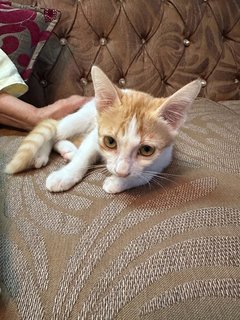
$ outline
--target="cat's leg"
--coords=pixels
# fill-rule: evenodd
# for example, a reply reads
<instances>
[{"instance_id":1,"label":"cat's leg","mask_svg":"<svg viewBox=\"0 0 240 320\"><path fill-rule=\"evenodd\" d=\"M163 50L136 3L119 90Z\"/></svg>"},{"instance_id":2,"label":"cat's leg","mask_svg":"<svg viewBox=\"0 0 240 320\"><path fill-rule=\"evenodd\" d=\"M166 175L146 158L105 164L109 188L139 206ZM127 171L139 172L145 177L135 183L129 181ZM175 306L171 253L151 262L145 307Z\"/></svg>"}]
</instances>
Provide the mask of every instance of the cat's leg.
<instances>
[{"instance_id":1,"label":"cat's leg","mask_svg":"<svg viewBox=\"0 0 240 320\"><path fill-rule=\"evenodd\" d=\"M62 140L72 136L81 132L86 132L94 127L95 123L96 113L95 100L93 99L87 103L78 111L65 117L58 123L57 128L57 134L56 140ZM34 168L40 168L48 163L50 153L53 145L53 141L49 141L44 143L44 144L38 151L34 159ZM61 146L56 146L56 150L60 149L63 151L59 151L60 154L64 154L64 159L71 160L77 148L72 144L70 148L70 141L68 144L64 142Z\"/></svg>"},{"instance_id":2,"label":"cat's leg","mask_svg":"<svg viewBox=\"0 0 240 320\"><path fill-rule=\"evenodd\" d=\"M46 181L46 187L49 191L56 192L64 191L69 189L75 185L80 181L81 181L91 165L96 162L99 155L97 139L97 130L94 130L85 138L77 151L74 156L71 162L70 162L59 170L54 172L49 175Z\"/></svg>"},{"instance_id":3,"label":"cat's leg","mask_svg":"<svg viewBox=\"0 0 240 320\"><path fill-rule=\"evenodd\" d=\"M51 141L46 141L40 148L35 156L34 161L34 167L38 169L44 166L48 163L50 153L52 148L53 142Z\"/></svg>"},{"instance_id":4,"label":"cat's leg","mask_svg":"<svg viewBox=\"0 0 240 320\"><path fill-rule=\"evenodd\" d=\"M74 156L78 149L73 143L67 140L62 140L55 143L54 148L54 150L58 152L64 159L68 161L72 160Z\"/></svg>"},{"instance_id":5,"label":"cat's leg","mask_svg":"<svg viewBox=\"0 0 240 320\"><path fill-rule=\"evenodd\" d=\"M149 173L147 177L133 176L125 177L125 178L117 176L111 175L113 176L108 177L104 180L103 187L104 191L108 193L113 193L113 194L122 192L123 191L136 187L147 184L152 178L154 174L150 175Z\"/></svg>"},{"instance_id":6,"label":"cat's leg","mask_svg":"<svg viewBox=\"0 0 240 320\"><path fill-rule=\"evenodd\" d=\"M96 124L96 113L95 98L87 103L78 111L65 117L60 121L59 122L57 128L57 141L62 140L64 140L80 133L84 133L89 132L95 128Z\"/></svg>"}]
</instances>

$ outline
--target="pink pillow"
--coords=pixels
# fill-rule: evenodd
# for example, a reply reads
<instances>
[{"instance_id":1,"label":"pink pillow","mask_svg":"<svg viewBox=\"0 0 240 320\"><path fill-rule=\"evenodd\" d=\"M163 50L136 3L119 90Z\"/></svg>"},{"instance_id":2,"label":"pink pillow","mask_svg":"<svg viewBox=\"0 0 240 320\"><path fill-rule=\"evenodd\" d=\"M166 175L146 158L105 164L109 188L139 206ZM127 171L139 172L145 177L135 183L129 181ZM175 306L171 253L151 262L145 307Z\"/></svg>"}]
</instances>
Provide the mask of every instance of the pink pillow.
<instances>
[{"instance_id":1,"label":"pink pillow","mask_svg":"<svg viewBox=\"0 0 240 320\"><path fill-rule=\"evenodd\" d=\"M34 64L41 50L51 34L55 26L59 19L60 15L59 11L52 9L41 9L37 7L22 5L7 1L0 1L0 48L6 53L16 66L20 74L25 81L29 79Z\"/></svg>"}]
</instances>

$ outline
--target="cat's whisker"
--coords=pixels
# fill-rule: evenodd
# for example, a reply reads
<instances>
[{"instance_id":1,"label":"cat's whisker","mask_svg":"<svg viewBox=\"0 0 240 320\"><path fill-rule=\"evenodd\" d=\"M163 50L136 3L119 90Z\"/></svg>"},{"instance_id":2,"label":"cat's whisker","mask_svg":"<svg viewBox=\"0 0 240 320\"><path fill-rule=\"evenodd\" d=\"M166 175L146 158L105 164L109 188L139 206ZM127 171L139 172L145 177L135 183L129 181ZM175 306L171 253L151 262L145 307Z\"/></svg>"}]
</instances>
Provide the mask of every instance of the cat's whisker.
<instances>
[{"instance_id":1,"label":"cat's whisker","mask_svg":"<svg viewBox=\"0 0 240 320\"><path fill-rule=\"evenodd\" d=\"M144 184L148 184L149 188L150 189L151 189L154 183L162 188L166 191L166 188L156 179L155 178L151 173L151 171L147 172L146 171L142 172L134 172L134 176L135 175L141 179L146 183Z\"/></svg>"},{"instance_id":2,"label":"cat's whisker","mask_svg":"<svg viewBox=\"0 0 240 320\"><path fill-rule=\"evenodd\" d=\"M93 169L97 169L95 170L102 169L106 169L106 165L104 164L98 164L100 165L96 164L98 165L93 165L89 166Z\"/></svg>"},{"instance_id":3,"label":"cat's whisker","mask_svg":"<svg viewBox=\"0 0 240 320\"><path fill-rule=\"evenodd\" d=\"M159 176L158 178L161 180L161 179L167 181L168 181L176 185L176 186L180 184L174 180Z\"/></svg>"},{"instance_id":4,"label":"cat's whisker","mask_svg":"<svg viewBox=\"0 0 240 320\"><path fill-rule=\"evenodd\" d=\"M173 180L162 176L156 176L158 175L154 176L154 178L162 181L163 180L168 181L175 184L175 185L179 185L178 184L177 182Z\"/></svg>"},{"instance_id":5,"label":"cat's whisker","mask_svg":"<svg viewBox=\"0 0 240 320\"><path fill-rule=\"evenodd\" d=\"M109 172L107 168L105 167L106 168L102 168L98 170L98 172L104 175L109 175Z\"/></svg>"},{"instance_id":6,"label":"cat's whisker","mask_svg":"<svg viewBox=\"0 0 240 320\"><path fill-rule=\"evenodd\" d=\"M160 183L157 179L156 180L154 176L151 181L153 182L151 183L154 183L161 187L162 188L166 191L168 190L164 187L164 185Z\"/></svg>"},{"instance_id":7,"label":"cat's whisker","mask_svg":"<svg viewBox=\"0 0 240 320\"><path fill-rule=\"evenodd\" d=\"M177 185L179 184L175 181L169 178L162 176L161 173L156 173L152 174L154 173L150 171L148 172L145 171L142 173L149 177L153 177L150 179L155 181L159 180L157 181L165 180L176 184Z\"/></svg>"},{"instance_id":8,"label":"cat's whisker","mask_svg":"<svg viewBox=\"0 0 240 320\"><path fill-rule=\"evenodd\" d=\"M105 165L91 165L93 166L88 166L90 167L89 170L91 171L87 171L87 174L86 172L85 177L89 177L93 172L92 170L96 169L95 171L101 174L106 175L109 173L109 172L106 167Z\"/></svg>"},{"instance_id":9,"label":"cat's whisker","mask_svg":"<svg viewBox=\"0 0 240 320\"><path fill-rule=\"evenodd\" d=\"M145 171L143 172L148 172L154 174L164 176L181 177L184 177L185 175L178 174L174 174L165 172L160 172L160 173L156 171Z\"/></svg>"},{"instance_id":10,"label":"cat's whisker","mask_svg":"<svg viewBox=\"0 0 240 320\"><path fill-rule=\"evenodd\" d=\"M172 182L177 183L175 180L171 179L168 177L163 176L160 174L154 174L154 177L157 178Z\"/></svg>"},{"instance_id":11,"label":"cat's whisker","mask_svg":"<svg viewBox=\"0 0 240 320\"><path fill-rule=\"evenodd\" d=\"M94 165L90 168L93 169L98 170L102 169L106 169L105 166L106 165L100 166L94 166Z\"/></svg>"},{"instance_id":12,"label":"cat's whisker","mask_svg":"<svg viewBox=\"0 0 240 320\"><path fill-rule=\"evenodd\" d=\"M152 186L149 179L140 173L135 173L137 177L144 181L144 185L146 185L147 184L150 190L152 187Z\"/></svg>"},{"instance_id":13,"label":"cat's whisker","mask_svg":"<svg viewBox=\"0 0 240 320\"><path fill-rule=\"evenodd\" d=\"M168 176L179 177L183 177L186 175L179 174L175 174L163 172L161 173L160 174L164 176L164 175Z\"/></svg>"}]
</instances>

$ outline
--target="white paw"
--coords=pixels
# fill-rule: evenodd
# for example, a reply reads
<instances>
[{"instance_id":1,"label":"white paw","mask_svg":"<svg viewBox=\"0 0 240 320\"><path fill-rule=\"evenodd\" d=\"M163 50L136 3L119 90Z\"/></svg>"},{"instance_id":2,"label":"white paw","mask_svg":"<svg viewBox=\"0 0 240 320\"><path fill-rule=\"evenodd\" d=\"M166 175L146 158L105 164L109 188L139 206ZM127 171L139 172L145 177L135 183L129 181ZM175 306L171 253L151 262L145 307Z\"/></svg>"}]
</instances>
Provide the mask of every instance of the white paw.
<instances>
[{"instance_id":1,"label":"white paw","mask_svg":"<svg viewBox=\"0 0 240 320\"><path fill-rule=\"evenodd\" d=\"M70 141L64 140L62 141L60 141L55 144L54 147L55 150L60 153L60 155L65 159L63 160L69 161L73 158L77 150L76 146L71 143Z\"/></svg>"},{"instance_id":2,"label":"white paw","mask_svg":"<svg viewBox=\"0 0 240 320\"><path fill-rule=\"evenodd\" d=\"M105 179L103 184L103 188L105 192L112 194L118 193L124 190L120 179L118 178L120 177L110 176Z\"/></svg>"},{"instance_id":3,"label":"white paw","mask_svg":"<svg viewBox=\"0 0 240 320\"><path fill-rule=\"evenodd\" d=\"M34 161L34 166L37 170L38 169L47 165L49 158L49 156L47 155L43 155L45 154L36 156L35 160Z\"/></svg>"},{"instance_id":4,"label":"white paw","mask_svg":"<svg viewBox=\"0 0 240 320\"><path fill-rule=\"evenodd\" d=\"M68 152L61 153L61 155L66 162L67 160L67 162L72 160L74 156L75 152L76 151L72 152L74 151L66 151Z\"/></svg>"},{"instance_id":5,"label":"white paw","mask_svg":"<svg viewBox=\"0 0 240 320\"><path fill-rule=\"evenodd\" d=\"M58 170L51 173L47 178L46 183L46 187L49 191L54 192L59 192L63 191L68 190L75 185L78 181L69 175L69 173L62 170Z\"/></svg>"}]
</instances>

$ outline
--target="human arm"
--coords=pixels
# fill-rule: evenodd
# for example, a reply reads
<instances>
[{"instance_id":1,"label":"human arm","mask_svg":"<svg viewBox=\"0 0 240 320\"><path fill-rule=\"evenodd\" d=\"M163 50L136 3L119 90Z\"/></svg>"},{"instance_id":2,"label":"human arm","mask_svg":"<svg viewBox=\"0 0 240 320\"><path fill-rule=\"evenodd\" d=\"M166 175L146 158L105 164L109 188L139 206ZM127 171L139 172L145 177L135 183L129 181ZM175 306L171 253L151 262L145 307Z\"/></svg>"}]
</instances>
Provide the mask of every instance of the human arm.
<instances>
[{"instance_id":1,"label":"human arm","mask_svg":"<svg viewBox=\"0 0 240 320\"><path fill-rule=\"evenodd\" d=\"M57 100L56 102L45 107L37 108L32 105L6 93L0 93L0 124L22 129L29 131L40 121L47 118L52 118L58 120L71 113L78 109L91 98L74 95L69 97L69 98Z\"/></svg>"}]
</instances>

